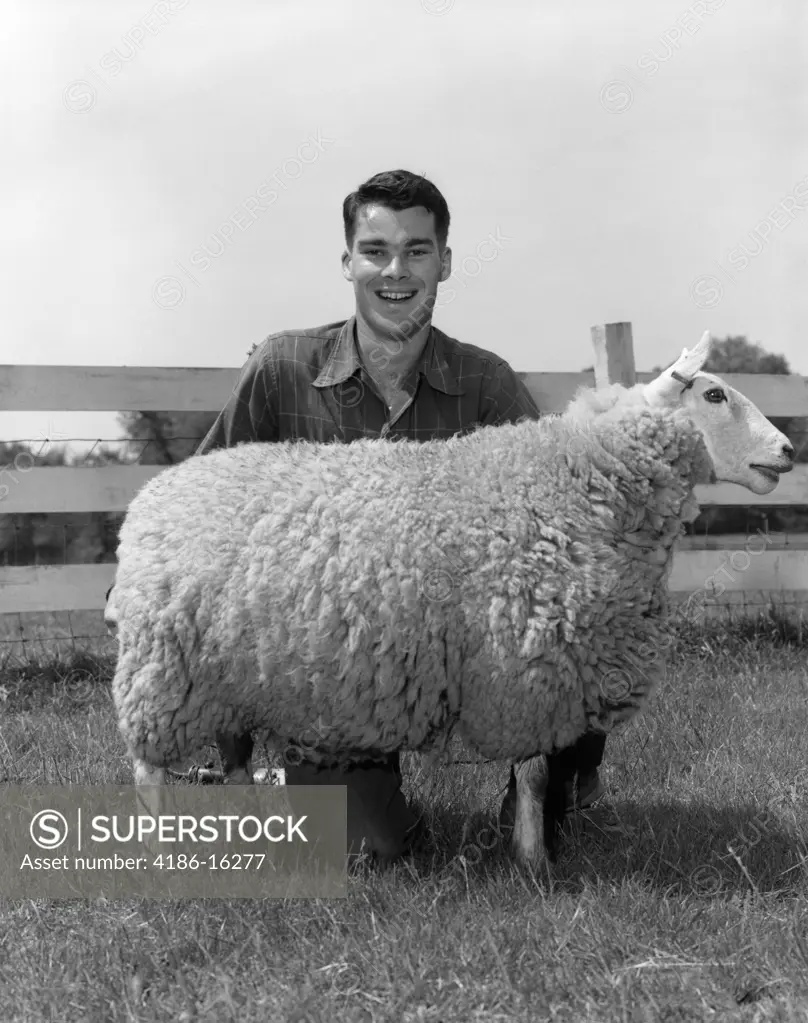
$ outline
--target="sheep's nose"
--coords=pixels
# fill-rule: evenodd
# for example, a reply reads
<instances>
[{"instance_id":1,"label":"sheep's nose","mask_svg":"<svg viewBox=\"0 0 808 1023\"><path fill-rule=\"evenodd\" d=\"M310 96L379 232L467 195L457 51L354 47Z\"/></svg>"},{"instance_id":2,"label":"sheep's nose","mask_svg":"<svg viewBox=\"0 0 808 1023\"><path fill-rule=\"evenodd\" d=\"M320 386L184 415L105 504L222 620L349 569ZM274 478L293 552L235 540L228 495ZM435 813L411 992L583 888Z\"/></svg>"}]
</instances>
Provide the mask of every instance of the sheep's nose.
<instances>
[{"instance_id":1,"label":"sheep's nose","mask_svg":"<svg viewBox=\"0 0 808 1023\"><path fill-rule=\"evenodd\" d=\"M795 456L795 451L794 447L791 442L787 441L782 445L781 450L783 455L790 460L794 461L793 460Z\"/></svg>"}]
</instances>

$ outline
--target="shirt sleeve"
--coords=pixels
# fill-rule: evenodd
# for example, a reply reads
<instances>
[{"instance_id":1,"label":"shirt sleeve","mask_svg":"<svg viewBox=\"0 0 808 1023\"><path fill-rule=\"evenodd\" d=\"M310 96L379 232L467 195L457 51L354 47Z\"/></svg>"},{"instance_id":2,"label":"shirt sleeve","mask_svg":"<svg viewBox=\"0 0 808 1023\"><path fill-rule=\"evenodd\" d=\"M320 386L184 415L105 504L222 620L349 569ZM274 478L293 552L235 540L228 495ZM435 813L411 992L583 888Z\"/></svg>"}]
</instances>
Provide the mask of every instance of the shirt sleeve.
<instances>
[{"instance_id":1,"label":"shirt sleeve","mask_svg":"<svg viewBox=\"0 0 808 1023\"><path fill-rule=\"evenodd\" d=\"M276 379L271 361L272 354L270 345L266 343L256 348L242 368L238 381L229 399L194 454L200 455L217 448L230 447L247 442L274 442L279 440L278 421L278 392Z\"/></svg>"},{"instance_id":2,"label":"shirt sleeve","mask_svg":"<svg viewBox=\"0 0 808 1023\"><path fill-rule=\"evenodd\" d=\"M493 373L484 380L481 393L480 410L480 422L481 426L515 423L524 418L539 419L541 414L524 383L506 362L501 362L496 365Z\"/></svg>"}]
</instances>

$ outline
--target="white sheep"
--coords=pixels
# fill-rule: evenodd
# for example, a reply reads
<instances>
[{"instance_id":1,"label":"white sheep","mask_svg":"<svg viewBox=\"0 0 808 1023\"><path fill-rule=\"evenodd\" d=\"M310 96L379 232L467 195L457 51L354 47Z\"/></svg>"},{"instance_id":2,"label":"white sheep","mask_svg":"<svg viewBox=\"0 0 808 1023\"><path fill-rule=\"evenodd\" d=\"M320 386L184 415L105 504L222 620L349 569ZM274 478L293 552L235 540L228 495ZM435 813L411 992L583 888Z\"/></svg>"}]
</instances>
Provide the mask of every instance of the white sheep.
<instances>
[{"instance_id":1,"label":"white sheep","mask_svg":"<svg viewBox=\"0 0 808 1023\"><path fill-rule=\"evenodd\" d=\"M462 437L424 443L365 440L346 445L249 443L189 458L154 477L133 499L121 530L116 579L107 610L108 625L117 625L120 649L112 688L121 732L134 763L137 784L162 783L167 769L215 742L235 750L225 767L231 781L251 780L250 743L239 756L237 737L259 733L278 749L319 729L315 757L332 762L439 748L455 733L479 755L517 763L514 845L518 858L535 863L544 847L553 860L555 830L563 817L564 799L548 790L541 833L541 797L529 780L531 758L567 750L586 732L606 733L643 707L659 673L638 668L634 653L661 645L673 542L698 512L693 487L717 479L738 483L759 494L768 493L793 463L793 448L748 399L701 368L710 351L707 335L648 386L581 391L563 415L481 429ZM616 671L628 682L618 695L602 682Z\"/></svg>"}]
</instances>

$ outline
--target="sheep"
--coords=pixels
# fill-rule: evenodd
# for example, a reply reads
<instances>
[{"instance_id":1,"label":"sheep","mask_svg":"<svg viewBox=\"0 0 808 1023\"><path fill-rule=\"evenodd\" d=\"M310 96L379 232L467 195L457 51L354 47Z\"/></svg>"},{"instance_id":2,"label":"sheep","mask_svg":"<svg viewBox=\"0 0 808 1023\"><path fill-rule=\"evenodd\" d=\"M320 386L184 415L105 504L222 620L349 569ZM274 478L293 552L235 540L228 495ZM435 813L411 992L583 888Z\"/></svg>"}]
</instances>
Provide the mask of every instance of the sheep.
<instances>
[{"instance_id":1,"label":"sheep","mask_svg":"<svg viewBox=\"0 0 808 1023\"><path fill-rule=\"evenodd\" d=\"M698 512L694 485L724 479L764 495L793 464L793 448L748 399L701 368L709 354L708 334L650 384L580 391L562 415L479 429L462 437L426 442L364 440L348 445L247 443L193 457L154 476L132 500L120 532L116 578L105 618L118 633L118 659L112 687L119 727L140 785L165 783L166 769L214 743L227 752L225 771L230 780L251 781L251 734L262 733L277 750L317 729L308 757L331 763L443 748L454 734L483 757L515 763L513 851L522 863L555 862L555 837L565 815L556 780L537 792L534 759L563 757L587 733L607 734L644 708L660 671L638 669L633 654L661 644L673 543ZM453 583L439 591L423 582L444 570ZM617 694L605 682L616 671L627 683Z\"/></svg>"}]
</instances>

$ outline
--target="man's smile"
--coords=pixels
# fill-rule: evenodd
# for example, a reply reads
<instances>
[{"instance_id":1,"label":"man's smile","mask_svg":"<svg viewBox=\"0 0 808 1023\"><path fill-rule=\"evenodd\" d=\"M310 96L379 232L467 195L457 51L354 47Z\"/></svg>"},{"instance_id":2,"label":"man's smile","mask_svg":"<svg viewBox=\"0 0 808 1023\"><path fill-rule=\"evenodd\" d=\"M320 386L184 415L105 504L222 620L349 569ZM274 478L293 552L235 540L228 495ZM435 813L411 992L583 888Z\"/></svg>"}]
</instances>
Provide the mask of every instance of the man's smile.
<instances>
[{"instance_id":1,"label":"man's smile","mask_svg":"<svg viewBox=\"0 0 808 1023\"><path fill-rule=\"evenodd\" d=\"M406 290L400 289L381 289L376 292L377 296L383 300L390 303L403 303L413 298L417 294L417 290L410 289Z\"/></svg>"}]
</instances>

